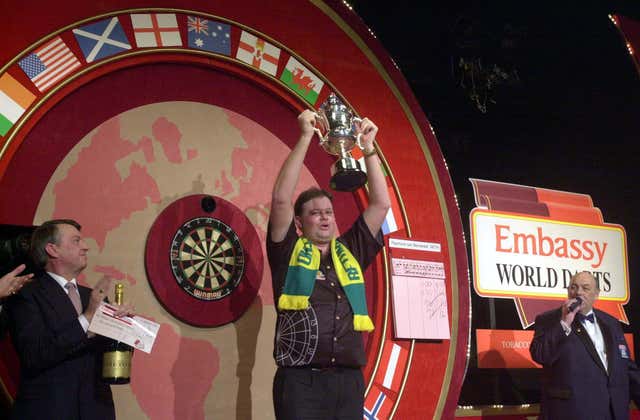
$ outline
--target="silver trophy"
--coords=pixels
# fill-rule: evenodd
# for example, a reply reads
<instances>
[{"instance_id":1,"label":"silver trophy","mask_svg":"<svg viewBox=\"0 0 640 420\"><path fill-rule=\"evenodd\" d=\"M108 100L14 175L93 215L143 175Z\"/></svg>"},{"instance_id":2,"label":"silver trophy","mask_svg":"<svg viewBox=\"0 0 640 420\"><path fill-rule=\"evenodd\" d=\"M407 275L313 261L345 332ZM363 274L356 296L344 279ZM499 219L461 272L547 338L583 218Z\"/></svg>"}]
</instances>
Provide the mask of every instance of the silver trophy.
<instances>
[{"instance_id":1,"label":"silver trophy","mask_svg":"<svg viewBox=\"0 0 640 420\"><path fill-rule=\"evenodd\" d=\"M331 167L330 187L334 190L352 192L365 184L367 179L366 173L362 169L358 161L351 157L350 152L356 145L363 149L360 139L361 135L356 133L356 123L360 123L362 120L354 116L352 110L345 106L335 94L331 93L327 99L320 107L316 115L316 131L320 139L320 144L327 153L340 157Z\"/></svg>"}]
</instances>

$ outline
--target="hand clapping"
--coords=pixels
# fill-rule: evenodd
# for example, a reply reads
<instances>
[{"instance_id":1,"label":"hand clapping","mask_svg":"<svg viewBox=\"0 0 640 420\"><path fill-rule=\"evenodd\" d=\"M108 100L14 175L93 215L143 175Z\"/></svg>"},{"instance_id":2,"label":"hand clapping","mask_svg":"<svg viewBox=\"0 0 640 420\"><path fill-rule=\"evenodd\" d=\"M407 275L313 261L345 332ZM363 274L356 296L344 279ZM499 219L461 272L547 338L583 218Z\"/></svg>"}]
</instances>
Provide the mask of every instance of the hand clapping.
<instances>
[{"instance_id":1,"label":"hand clapping","mask_svg":"<svg viewBox=\"0 0 640 420\"><path fill-rule=\"evenodd\" d=\"M13 270L0 278L0 299L7 297L14 294L20 290L26 283L30 281L34 274L28 274L20 276L19 275L26 267L23 263Z\"/></svg>"}]
</instances>

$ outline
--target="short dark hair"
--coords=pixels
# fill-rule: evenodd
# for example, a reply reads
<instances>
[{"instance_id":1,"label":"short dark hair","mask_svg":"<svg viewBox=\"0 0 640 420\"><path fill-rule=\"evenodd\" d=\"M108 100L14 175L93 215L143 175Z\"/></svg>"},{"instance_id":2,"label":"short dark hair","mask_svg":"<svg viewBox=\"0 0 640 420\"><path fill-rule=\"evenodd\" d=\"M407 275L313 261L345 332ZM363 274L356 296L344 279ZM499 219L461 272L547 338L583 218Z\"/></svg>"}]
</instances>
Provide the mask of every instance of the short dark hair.
<instances>
[{"instance_id":1,"label":"short dark hair","mask_svg":"<svg viewBox=\"0 0 640 420\"><path fill-rule=\"evenodd\" d=\"M316 187L312 187L300 193L296 200L294 204L294 212L295 216L301 216L302 212L302 208L305 203L313 199L320 197L327 197L331 201L334 199L330 192Z\"/></svg>"},{"instance_id":2,"label":"short dark hair","mask_svg":"<svg viewBox=\"0 0 640 420\"><path fill-rule=\"evenodd\" d=\"M47 244L51 243L58 244L59 240L59 234L58 225L70 225L81 231L81 225L73 219L53 219L45 222L34 230L31 239L30 251L32 260L38 268L44 268L48 261L49 257L46 251Z\"/></svg>"}]
</instances>

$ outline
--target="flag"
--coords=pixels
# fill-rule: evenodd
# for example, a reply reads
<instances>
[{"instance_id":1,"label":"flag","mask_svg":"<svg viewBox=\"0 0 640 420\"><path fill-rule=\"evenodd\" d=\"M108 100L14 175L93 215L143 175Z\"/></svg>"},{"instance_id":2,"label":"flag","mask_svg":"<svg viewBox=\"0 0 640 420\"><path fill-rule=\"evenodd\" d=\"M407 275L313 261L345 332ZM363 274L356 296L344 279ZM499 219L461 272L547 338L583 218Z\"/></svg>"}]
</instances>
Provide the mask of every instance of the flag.
<instances>
[{"instance_id":1,"label":"flag","mask_svg":"<svg viewBox=\"0 0 640 420\"><path fill-rule=\"evenodd\" d=\"M213 52L229 56L231 47L230 36L230 25L197 17L193 17L189 16L187 21L188 27L188 46L191 48Z\"/></svg>"},{"instance_id":2,"label":"flag","mask_svg":"<svg viewBox=\"0 0 640 420\"><path fill-rule=\"evenodd\" d=\"M391 206L388 211L382 226L383 236L405 228L400 207L399 202L394 189L388 176L386 178L387 186L391 203Z\"/></svg>"},{"instance_id":3,"label":"flag","mask_svg":"<svg viewBox=\"0 0 640 420\"><path fill-rule=\"evenodd\" d=\"M51 86L58 81L82 65L73 53L59 36L58 36L33 52L19 62L19 65L40 91L44 92Z\"/></svg>"},{"instance_id":4,"label":"flag","mask_svg":"<svg viewBox=\"0 0 640 420\"><path fill-rule=\"evenodd\" d=\"M358 147L354 147L350 152L352 157L358 161L360 168L363 172L367 173L367 168L365 162L365 158L363 154L361 149ZM383 169L383 173L384 171L384 167L382 167Z\"/></svg>"},{"instance_id":5,"label":"flag","mask_svg":"<svg viewBox=\"0 0 640 420\"><path fill-rule=\"evenodd\" d=\"M155 47L182 46L182 42L175 14L160 14L152 13L150 14L132 14L131 19L135 37L136 43L138 47Z\"/></svg>"},{"instance_id":6,"label":"flag","mask_svg":"<svg viewBox=\"0 0 640 420\"><path fill-rule=\"evenodd\" d=\"M375 381L384 387L395 392L399 391L402 379L406 366L408 358L408 350L395 342L390 341L386 341L384 345L381 361L378 371L377 370Z\"/></svg>"},{"instance_id":7,"label":"flag","mask_svg":"<svg viewBox=\"0 0 640 420\"><path fill-rule=\"evenodd\" d=\"M117 17L112 17L111 19L107 19L87 25L81 27L73 30L76 39L84 55L86 62L90 63L119 53L131 49L131 46Z\"/></svg>"},{"instance_id":8,"label":"flag","mask_svg":"<svg viewBox=\"0 0 640 420\"><path fill-rule=\"evenodd\" d=\"M28 107L32 104L35 99L35 95L17 81L9 74L5 73L0 78L0 135L4 136L23 114Z\"/></svg>"},{"instance_id":9,"label":"flag","mask_svg":"<svg viewBox=\"0 0 640 420\"><path fill-rule=\"evenodd\" d=\"M319 94L324 84L322 80L300 63L294 58L294 57L290 57L284 70L280 78L284 83L312 105L315 105Z\"/></svg>"},{"instance_id":10,"label":"flag","mask_svg":"<svg viewBox=\"0 0 640 420\"><path fill-rule=\"evenodd\" d=\"M401 230L405 229L404 221L403 221L401 209L396 193L391 182L391 179L381 163L381 167L384 174L388 192L391 202L391 206L386 215L381 228L383 235L386 235ZM365 172L367 172L364 155L362 153L361 149L354 147L351 151L352 157L358 161L361 169Z\"/></svg>"},{"instance_id":11,"label":"flag","mask_svg":"<svg viewBox=\"0 0 640 420\"><path fill-rule=\"evenodd\" d=\"M388 419L393 405L393 402L380 390L374 385L366 396L363 413L363 420L381 420Z\"/></svg>"},{"instance_id":12,"label":"flag","mask_svg":"<svg viewBox=\"0 0 640 420\"><path fill-rule=\"evenodd\" d=\"M241 37L237 53L236 58L275 77L277 71L280 49L265 41L243 30Z\"/></svg>"}]
</instances>

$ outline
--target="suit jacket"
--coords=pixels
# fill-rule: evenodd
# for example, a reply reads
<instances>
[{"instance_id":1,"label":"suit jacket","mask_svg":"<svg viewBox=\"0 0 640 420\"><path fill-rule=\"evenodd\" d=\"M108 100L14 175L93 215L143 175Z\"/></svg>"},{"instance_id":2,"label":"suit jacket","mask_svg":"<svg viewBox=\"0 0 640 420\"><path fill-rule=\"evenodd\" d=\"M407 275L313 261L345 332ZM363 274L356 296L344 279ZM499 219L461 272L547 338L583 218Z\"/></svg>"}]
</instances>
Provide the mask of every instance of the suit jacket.
<instances>
[{"instance_id":1,"label":"suit jacket","mask_svg":"<svg viewBox=\"0 0 640 420\"><path fill-rule=\"evenodd\" d=\"M608 369L605 369L587 332L579 321L575 320L570 334L566 335L560 323L561 308L540 314L535 320L535 333L530 348L532 358L543 366L541 401L541 419L561 419L602 420L611 419L620 420L629 418L629 402L631 397L637 404L640 400L640 373L636 365L632 360L619 322L608 314L594 309L595 316L603 336L606 349Z\"/></svg>"},{"instance_id":2,"label":"suit jacket","mask_svg":"<svg viewBox=\"0 0 640 420\"><path fill-rule=\"evenodd\" d=\"M101 354L106 342L103 337L88 338L77 318L77 313L69 297L56 281L46 273L42 273L12 298L7 306L13 342L20 359L20 383L12 414L13 419L50 419L79 420L84 419L99 420L116 418L110 386L101 381ZM78 289L84 309L89 304L90 289L79 285Z\"/></svg>"}]
</instances>

